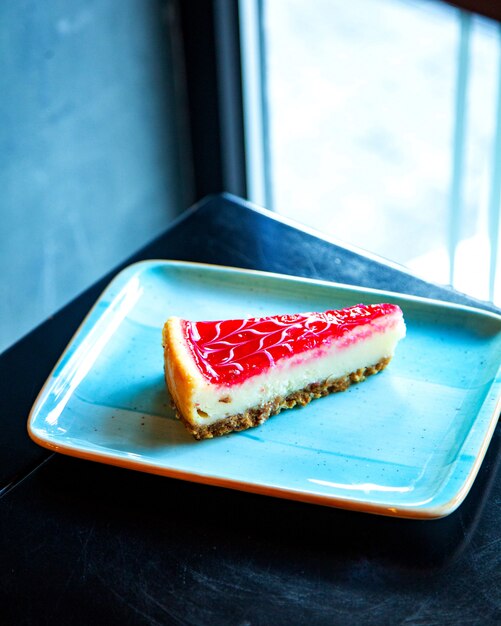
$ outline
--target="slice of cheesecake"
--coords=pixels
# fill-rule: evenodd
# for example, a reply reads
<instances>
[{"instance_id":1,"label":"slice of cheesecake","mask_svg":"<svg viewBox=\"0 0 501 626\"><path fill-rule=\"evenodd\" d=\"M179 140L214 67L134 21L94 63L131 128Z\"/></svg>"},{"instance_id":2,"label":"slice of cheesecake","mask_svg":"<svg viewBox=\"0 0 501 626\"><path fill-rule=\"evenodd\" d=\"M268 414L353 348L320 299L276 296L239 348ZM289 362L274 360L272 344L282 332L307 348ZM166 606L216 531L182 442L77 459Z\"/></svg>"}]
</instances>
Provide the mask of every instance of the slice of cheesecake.
<instances>
[{"instance_id":1,"label":"slice of cheesecake","mask_svg":"<svg viewBox=\"0 0 501 626\"><path fill-rule=\"evenodd\" d=\"M197 440L257 426L283 409L306 404L315 398L346 389L350 385L384 369L391 359L398 341L405 335L406 329L401 309L393 304L360 305L323 312L244 319L194 322L174 317L169 318L163 328L164 361L166 382L178 416Z\"/></svg>"}]
</instances>

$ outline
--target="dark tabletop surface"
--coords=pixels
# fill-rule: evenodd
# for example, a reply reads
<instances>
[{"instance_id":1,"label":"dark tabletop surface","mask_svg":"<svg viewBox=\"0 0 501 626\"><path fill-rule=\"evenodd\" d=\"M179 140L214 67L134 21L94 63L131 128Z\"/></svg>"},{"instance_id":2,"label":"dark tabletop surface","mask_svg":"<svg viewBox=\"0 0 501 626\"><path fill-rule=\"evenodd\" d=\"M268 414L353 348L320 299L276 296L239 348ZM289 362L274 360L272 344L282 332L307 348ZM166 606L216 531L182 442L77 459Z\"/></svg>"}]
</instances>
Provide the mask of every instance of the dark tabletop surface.
<instances>
[{"instance_id":1,"label":"dark tabletop surface","mask_svg":"<svg viewBox=\"0 0 501 626\"><path fill-rule=\"evenodd\" d=\"M401 520L328 508L169 479L53 454L31 443L25 425L32 404L60 354L97 297L121 266L0 356L0 395L3 405L0 444L0 624L226 624L230 625L287 624L501 624L501 478L499 474L501 427L497 427L473 488L460 508L444 519L428 521ZM329 241L225 194L208 198L184 214L171 228L125 263L151 258L178 259L257 269L392 290L487 307L456 292L426 283L398 268Z\"/></svg>"}]
</instances>

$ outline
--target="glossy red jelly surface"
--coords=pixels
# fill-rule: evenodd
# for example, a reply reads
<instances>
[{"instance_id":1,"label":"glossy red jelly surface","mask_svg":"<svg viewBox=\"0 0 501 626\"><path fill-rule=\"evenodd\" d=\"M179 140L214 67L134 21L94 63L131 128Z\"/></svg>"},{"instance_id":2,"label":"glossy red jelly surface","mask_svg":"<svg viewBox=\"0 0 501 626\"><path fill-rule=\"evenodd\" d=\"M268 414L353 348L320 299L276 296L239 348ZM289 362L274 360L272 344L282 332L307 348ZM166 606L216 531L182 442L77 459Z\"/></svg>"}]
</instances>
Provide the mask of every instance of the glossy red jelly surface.
<instances>
[{"instance_id":1,"label":"glossy red jelly surface","mask_svg":"<svg viewBox=\"0 0 501 626\"><path fill-rule=\"evenodd\" d=\"M318 313L312 313L234 320L192 322L183 320L184 334L195 360L204 376L213 383L230 385L235 382L240 382L273 366L284 357L299 354L312 349L320 347L344 336L354 327L369 324L376 319L400 311L398 306L389 304L361 305Z\"/></svg>"}]
</instances>

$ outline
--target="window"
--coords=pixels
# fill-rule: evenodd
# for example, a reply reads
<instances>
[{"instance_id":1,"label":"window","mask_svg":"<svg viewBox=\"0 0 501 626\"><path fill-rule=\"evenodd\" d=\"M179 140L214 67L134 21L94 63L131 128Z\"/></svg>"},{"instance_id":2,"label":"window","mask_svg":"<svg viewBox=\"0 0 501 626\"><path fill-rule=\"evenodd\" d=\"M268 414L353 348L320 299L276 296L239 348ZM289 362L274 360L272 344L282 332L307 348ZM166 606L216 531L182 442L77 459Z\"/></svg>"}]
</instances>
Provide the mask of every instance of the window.
<instances>
[{"instance_id":1,"label":"window","mask_svg":"<svg viewBox=\"0 0 501 626\"><path fill-rule=\"evenodd\" d=\"M249 147L249 190L251 199L347 243L401 263L428 280L449 284L471 295L501 305L500 235L501 147L501 37L498 23L445 4L426 0L358 0L349 4L340 0L267 0L258 3L241 1L244 66L244 89Z\"/></svg>"}]
</instances>

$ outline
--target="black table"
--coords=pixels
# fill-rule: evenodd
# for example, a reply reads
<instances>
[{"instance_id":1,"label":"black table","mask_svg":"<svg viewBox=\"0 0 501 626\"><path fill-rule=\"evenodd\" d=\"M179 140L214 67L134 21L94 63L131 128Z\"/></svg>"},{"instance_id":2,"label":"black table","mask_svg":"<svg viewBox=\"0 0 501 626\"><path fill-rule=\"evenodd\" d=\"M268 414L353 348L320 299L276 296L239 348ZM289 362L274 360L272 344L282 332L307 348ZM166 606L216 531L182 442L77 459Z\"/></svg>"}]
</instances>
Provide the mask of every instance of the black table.
<instances>
[{"instance_id":1,"label":"black table","mask_svg":"<svg viewBox=\"0 0 501 626\"><path fill-rule=\"evenodd\" d=\"M501 480L497 472L500 456L501 430L498 426L474 486L462 506L447 518L430 521L403 520L357 513L233 491L139 473L49 453L31 442L26 433L26 419L38 392L76 328L118 268L0 356L0 394L3 404L0 444L0 624L330 624L501 624ZM422 295L479 306L487 306L455 292L425 282L394 266L328 241L226 194L206 199L182 215L172 227L126 262L150 258L180 259L279 272Z\"/></svg>"}]
</instances>

